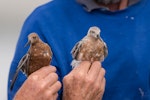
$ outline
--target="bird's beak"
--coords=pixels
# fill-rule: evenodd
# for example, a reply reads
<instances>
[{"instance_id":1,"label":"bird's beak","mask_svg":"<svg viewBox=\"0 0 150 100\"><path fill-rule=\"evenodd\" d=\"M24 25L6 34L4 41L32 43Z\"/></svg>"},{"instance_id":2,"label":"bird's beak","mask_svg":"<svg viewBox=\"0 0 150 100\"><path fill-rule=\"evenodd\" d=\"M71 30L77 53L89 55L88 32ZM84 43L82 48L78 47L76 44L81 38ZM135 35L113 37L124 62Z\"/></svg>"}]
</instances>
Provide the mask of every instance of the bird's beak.
<instances>
[{"instance_id":1,"label":"bird's beak","mask_svg":"<svg viewBox=\"0 0 150 100\"><path fill-rule=\"evenodd\" d=\"M29 44L30 46L31 41L29 39L28 41L25 45L24 47L28 46Z\"/></svg>"}]
</instances>

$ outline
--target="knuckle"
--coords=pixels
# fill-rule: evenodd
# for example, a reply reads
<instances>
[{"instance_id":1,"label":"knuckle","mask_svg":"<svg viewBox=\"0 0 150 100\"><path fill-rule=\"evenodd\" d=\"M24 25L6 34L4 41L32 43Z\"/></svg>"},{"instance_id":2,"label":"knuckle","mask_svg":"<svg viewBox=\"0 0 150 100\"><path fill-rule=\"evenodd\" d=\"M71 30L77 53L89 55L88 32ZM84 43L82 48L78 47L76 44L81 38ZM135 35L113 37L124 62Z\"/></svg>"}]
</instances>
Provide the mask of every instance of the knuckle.
<instances>
[{"instance_id":1,"label":"knuckle","mask_svg":"<svg viewBox=\"0 0 150 100\"><path fill-rule=\"evenodd\" d=\"M55 73L51 73L51 78L54 79L58 80L58 75Z\"/></svg>"},{"instance_id":2,"label":"knuckle","mask_svg":"<svg viewBox=\"0 0 150 100\"><path fill-rule=\"evenodd\" d=\"M96 64L99 66L101 66L101 63L99 61L95 61L95 65Z\"/></svg>"},{"instance_id":3,"label":"knuckle","mask_svg":"<svg viewBox=\"0 0 150 100\"><path fill-rule=\"evenodd\" d=\"M64 76L63 81L63 83L67 83L65 84L69 83L70 79L71 81L71 77L69 75L65 75L67 76Z\"/></svg>"},{"instance_id":4,"label":"knuckle","mask_svg":"<svg viewBox=\"0 0 150 100\"><path fill-rule=\"evenodd\" d=\"M34 74L31 74L28 78L29 81L32 82L36 82L39 78L39 76Z\"/></svg>"},{"instance_id":5,"label":"knuckle","mask_svg":"<svg viewBox=\"0 0 150 100\"><path fill-rule=\"evenodd\" d=\"M53 70L56 70L56 67L52 66L49 67Z\"/></svg>"},{"instance_id":6,"label":"knuckle","mask_svg":"<svg viewBox=\"0 0 150 100\"><path fill-rule=\"evenodd\" d=\"M44 72L55 72L56 70L56 68L51 66L45 66L41 68L40 67L39 71Z\"/></svg>"},{"instance_id":7,"label":"knuckle","mask_svg":"<svg viewBox=\"0 0 150 100\"><path fill-rule=\"evenodd\" d=\"M41 70L47 70L48 67L46 66L44 66L39 69Z\"/></svg>"},{"instance_id":8,"label":"knuckle","mask_svg":"<svg viewBox=\"0 0 150 100\"><path fill-rule=\"evenodd\" d=\"M101 68L101 72L104 76L106 72L107 71L103 68Z\"/></svg>"},{"instance_id":9,"label":"knuckle","mask_svg":"<svg viewBox=\"0 0 150 100\"><path fill-rule=\"evenodd\" d=\"M41 83L39 84L38 85L38 86L40 90L44 89L45 85L46 84Z\"/></svg>"},{"instance_id":10,"label":"knuckle","mask_svg":"<svg viewBox=\"0 0 150 100\"><path fill-rule=\"evenodd\" d=\"M94 79L89 77L86 77L85 80L85 82L90 84L90 85L94 84Z\"/></svg>"},{"instance_id":11,"label":"knuckle","mask_svg":"<svg viewBox=\"0 0 150 100\"><path fill-rule=\"evenodd\" d=\"M58 88L60 89L61 87L62 86L60 81L56 81L58 82L56 83Z\"/></svg>"},{"instance_id":12,"label":"knuckle","mask_svg":"<svg viewBox=\"0 0 150 100\"><path fill-rule=\"evenodd\" d=\"M81 72L74 74L73 77L75 80L81 80L85 79L85 76L83 72Z\"/></svg>"},{"instance_id":13,"label":"knuckle","mask_svg":"<svg viewBox=\"0 0 150 100\"><path fill-rule=\"evenodd\" d=\"M92 66L99 67L101 66L100 62L98 61L94 61L92 65Z\"/></svg>"},{"instance_id":14,"label":"knuckle","mask_svg":"<svg viewBox=\"0 0 150 100\"><path fill-rule=\"evenodd\" d=\"M97 91L101 89L100 83L99 85L98 83L94 85L95 90Z\"/></svg>"},{"instance_id":15,"label":"knuckle","mask_svg":"<svg viewBox=\"0 0 150 100\"><path fill-rule=\"evenodd\" d=\"M68 75L66 75L65 77L64 75L63 82L68 80Z\"/></svg>"},{"instance_id":16,"label":"knuckle","mask_svg":"<svg viewBox=\"0 0 150 100\"><path fill-rule=\"evenodd\" d=\"M48 91L47 90L44 94L44 97L48 99L47 100L49 99L47 98L52 98L53 96L53 94L51 90Z\"/></svg>"}]
</instances>

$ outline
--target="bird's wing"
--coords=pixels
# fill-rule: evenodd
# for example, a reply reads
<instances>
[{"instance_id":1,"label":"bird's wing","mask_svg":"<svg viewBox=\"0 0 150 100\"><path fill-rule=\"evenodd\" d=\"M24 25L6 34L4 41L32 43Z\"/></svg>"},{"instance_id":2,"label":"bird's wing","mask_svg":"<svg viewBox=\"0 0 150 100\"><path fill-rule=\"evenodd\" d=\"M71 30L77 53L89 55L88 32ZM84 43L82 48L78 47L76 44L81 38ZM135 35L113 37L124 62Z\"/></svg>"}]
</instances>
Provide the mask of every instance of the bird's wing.
<instances>
[{"instance_id":1,"label":"bird's wing","mask_svg":"<svg viewBox=\"0 0 150 100\"><path fill-rule=\"evenodd\" d=\"M104 41L104 58L106 58L108 54L108 49L106 43Z\"/></svg>"},{"instance_id":2,"label":"bird's wing","mask_svg":"<svg viewBox=\"0 0 150 100\"><path fill-rule=\"evenodd\" d=\"M52 59L53 53L51 48L47 43L46 47L47 46L48 49L49 47L49 52L51 56L51 60Z\"/></svg>"},{"instance_id":3,"label":"bird's wing","mask_svg":"<svg viewBox=\"0 0 150 100\"><path fill-rule=\"evenodd\" d=\"M20 70L23 69L24 72L24 68L22 67L26 67L27 69L26 65L27 66L29 62L29 57L30 57L28 53L22 57L17 67L17 69L14 75L10 86L10 90L12 90L15 82L17 78L17 76Z\"/></svg>"},{"instance_id":4,"label":"bird's wing","mask_svg":"<svg viewBox=\"0 0 150 100\"><path fill-rule=\"evenodd\" d=\"M72 57L75 58L76 58L80 50L80 48L82 45L82 41L78 41L80 42L77 42L71 51Z\"/></svg>"},{"instance_id":5,"label":"bird's wing","mask_svg":"<svg viewBox=\"0 0 150 100\"><path fill-rule=\"evenodd\" d=\"M99 39L102 43L103 41L104 46L103 50L104 48L104 58L106 58L108 54L108 49L106 44L101 37Z\"/></svg>"}]
</instances>

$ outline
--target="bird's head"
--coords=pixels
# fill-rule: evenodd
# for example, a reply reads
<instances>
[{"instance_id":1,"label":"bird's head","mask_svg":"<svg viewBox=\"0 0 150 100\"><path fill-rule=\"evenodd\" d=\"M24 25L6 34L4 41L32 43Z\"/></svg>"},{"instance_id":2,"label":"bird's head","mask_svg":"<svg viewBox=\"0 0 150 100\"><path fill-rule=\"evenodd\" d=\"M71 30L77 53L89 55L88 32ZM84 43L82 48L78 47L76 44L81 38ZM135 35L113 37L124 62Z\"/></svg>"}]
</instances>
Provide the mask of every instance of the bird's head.
<instances>
[{"instance_id":1,"label":"bird's head","mask_svg":"<svg viewBox=\"0 0 150 100\"><path fill-rule=\"evenodd\" d=\"M90 27L88 31L88 34L86 35L94 37L95 38L99 38L100 37L100 33L101 31L98 27L95 26L91 27Z\"/></svg>"},{"instance_id":2,"label":"bird's head","mask_svg":"<svg viewBox=\"0 0 150 100\"><path fill-rule=\"evenodd\" d=\"M34 44L38 42L40 40L38 35L35 33L30 33L28 36L28 41L25 46L26 46L30 44Z\"/></svg>"}]
</instances>

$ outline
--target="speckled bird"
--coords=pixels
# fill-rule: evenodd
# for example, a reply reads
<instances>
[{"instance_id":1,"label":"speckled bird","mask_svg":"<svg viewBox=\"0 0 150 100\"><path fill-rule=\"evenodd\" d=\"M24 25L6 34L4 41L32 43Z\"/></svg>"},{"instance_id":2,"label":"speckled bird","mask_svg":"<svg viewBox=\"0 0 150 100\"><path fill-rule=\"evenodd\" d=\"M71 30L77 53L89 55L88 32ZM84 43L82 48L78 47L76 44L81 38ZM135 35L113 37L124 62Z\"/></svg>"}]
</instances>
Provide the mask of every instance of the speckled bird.
<instances>
[{"instance_id":1,"label":"speckled bird","mask_svg":"<svg viewBox=\"0 0 150 100\"><path fill-rule=\"evenodd\" d=\"M25 48L27 45L31 45L30 46L27 53L22 57L17 67L17 69L15 75L13 77L10 88L12 91L15 82L17 78L19 71L22 70L23 74L24 72L27 77L29 76L29 75L42 67L47 66L50 64L52 57L53 54L52 53L50 46L46 43L44 43L36 33L30 33L28 36L28 41L26 45L25 44Z\"/></svg>"},{"instance_id":2,"label":"speckled bird","mask_svg":"<svg viewBox=\"0 0 150 100\"><path fill-rule=\"evenodd\" d=\"M100 36L100 32L101 32L100 28L96 26L91 26L93 27L90 27L86 36L78 42L76 43L71 52L73 58L73 62L72 60L71 64L73 68L76 66L78 66L79 63L83 61L91 61L89 62L100 61L100 62L104 61L104 60L108 54L108 51L106 43L104 42Z\"/></svg>"}]
</instances>

